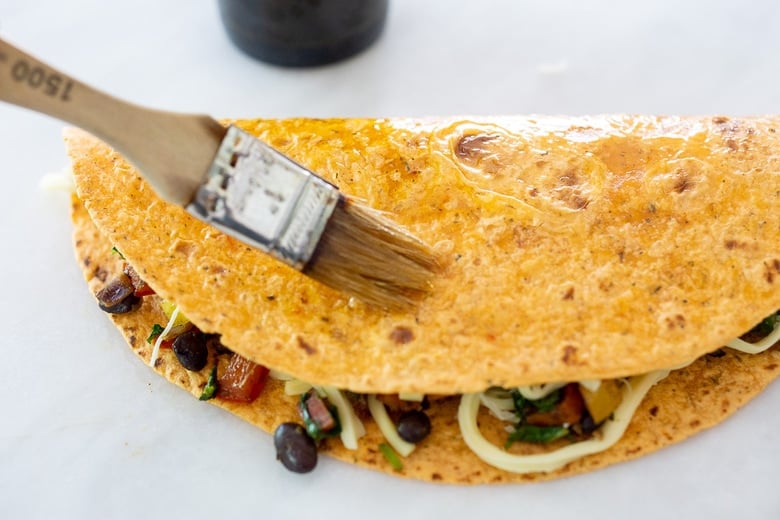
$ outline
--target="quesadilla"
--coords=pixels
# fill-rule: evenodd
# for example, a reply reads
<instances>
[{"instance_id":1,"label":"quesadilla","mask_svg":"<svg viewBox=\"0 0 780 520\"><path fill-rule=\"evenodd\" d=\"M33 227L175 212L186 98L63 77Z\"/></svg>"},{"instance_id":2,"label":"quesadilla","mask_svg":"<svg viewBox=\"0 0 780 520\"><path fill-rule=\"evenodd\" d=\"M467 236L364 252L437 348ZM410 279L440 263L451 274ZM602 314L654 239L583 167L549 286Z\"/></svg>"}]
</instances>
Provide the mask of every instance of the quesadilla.
<instances>
[{"instance_id":1,"label":"quesadilla","mask_svg":"<svg viewBox=\"0 0 780 520\"><path fill-rule=\"evenodd\" d=\"M168 378L201 397L213 374L225 374L228 354L272 370L255 400L239 403L216 392L212 401L269 431L286 422L304 419L324 402L336 425L319 448L341 459L416 478L470 483L536 480L576 473L644 454L721 421L769 383L779 371L774 312L780 307L780 219L770 205L780 191L778 140L773 119L614 117L586 118L495 118L487 120L318 120L240 121L236 123L366 203L385 212L434 248L442 268L429 293L410 313L371 307L325 287L243 245L158 199L128 163L101 142L75 130L67 136L79 198L74 203L76 249L95 293L128 266L155 293L128 304L129 313L111 314L135 351ZM174 351L144 341L156 323L162 330L157 339L186 324L218 340L200 370L186 370ZM396 437L402 420L418 411L428 417L430 433L415 444ZM763 338L759 346L734 341L748 330ZM388 456L387 446L407 457ZM125 258L110 256L114 246ZM188 319L177 326L178 312Z\"/></svg>"}]
</instances>

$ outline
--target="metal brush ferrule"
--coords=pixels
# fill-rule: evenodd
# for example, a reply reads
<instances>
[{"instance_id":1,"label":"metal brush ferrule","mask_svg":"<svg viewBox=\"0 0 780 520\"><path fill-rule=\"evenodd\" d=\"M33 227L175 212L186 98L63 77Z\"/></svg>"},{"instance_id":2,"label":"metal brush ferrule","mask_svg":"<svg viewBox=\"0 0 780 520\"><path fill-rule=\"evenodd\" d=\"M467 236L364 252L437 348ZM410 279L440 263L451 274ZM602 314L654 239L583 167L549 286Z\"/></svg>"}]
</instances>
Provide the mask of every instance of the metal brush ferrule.
<instances>
[{"instance_id":1,"label":"metal brush ferrule","mask_svg":"<svg viewBox=\"0 0 780 520\"><path fill-rule=\"evenodd\" d=\"M339 199L338 189L294 161L235 126L230 126L204 181L186 208L188 212L228 234L260 249L301 270L310 259L332 213Z\"/></svg>"}]
</instances>

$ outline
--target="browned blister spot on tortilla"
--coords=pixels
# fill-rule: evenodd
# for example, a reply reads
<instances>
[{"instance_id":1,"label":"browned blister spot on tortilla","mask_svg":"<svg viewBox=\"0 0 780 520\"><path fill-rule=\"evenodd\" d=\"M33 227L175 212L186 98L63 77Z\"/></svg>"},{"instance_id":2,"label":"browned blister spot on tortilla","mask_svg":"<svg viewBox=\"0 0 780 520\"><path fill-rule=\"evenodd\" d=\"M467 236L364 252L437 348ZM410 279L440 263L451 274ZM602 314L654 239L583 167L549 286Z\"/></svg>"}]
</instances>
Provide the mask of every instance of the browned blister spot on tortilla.
<instances>
[{"instance_id":1,"label":"browned blister spot on tortilla","mask_svg":"<svg viewBox=\"0 0 780 520\"><path fill-rule=\"evenodd\" d=\"M390 332L390 337L393 342L397 344L406 344L414 340L414 335L413 331L409 328L404 326L397 326Z\"/></svg>"},{"instance_id":2,"label":"browned blister spot on tortilla","mask_svg":"<svg viewBox=\"0 0 780 520\"><path fill-rule=\"evenodd\" d=\"M570 365L575 365L582 366L586 364L578 359L578 350L576 346L570 345L566 345L563 350L562 360L565 364Z\"/></svg>"},{"instance_id":3,"label":"browned blister spot on tortilla","mask_svg":"<svg viewBox=\"0 0 780 520\"><path fill-rule=\"evenodd\" d=\"M108 272L101 266L99 266L95 268L93 272L93 276L102 282L106 282L106 281L108 277Z\"/></svg>"},{"instance_id":4,"label":"browned blister spot on tortilla","mask_svg":"<svg viewBox=\"0 0 780 520\"><path fill-rule=\"evenodd\" d=\"M674 183L673 190L676 193L680 194L693 188L694 187L694 183L684 170L677 171L677 178Z\"/></svg>"},{"instance_id":5,"label":"browned blister spot on tortilla","mask_svg":"<svg viewBox=\"0 0 780 520\"><path fill-rule=\"evenodd\" d=\"M756 250L756 245L749 243L749 242L731 238L733 239L726 239L724 242L724 246L729 250L739 249L740 250Z\"/></svg>"},{"instance_id":6,"label":"browned blister spot on tortilla","mask_svg":"<svg viewBox=\"0 0 780 520\"><path fill-rule=\"evenodd\" d=\"M713 122L717 131L721 133L723 141L730 152L746 152L750 149L749 140L756 133L756 129L746 120L723 118L714 118Z\"/></svg>"},{"instance_id":7,"label":"browned blister spot on tortilla","mask_svg":"<svg viewBox=\"0 0 780 520\"><path fill-rule=\"evenodd\" d=\"M188 257L196 251L198 247L197 244L190 241L180 240L176 240L175 244L173 249L175 253Z\"/></svg>"},{"instance_id":8,"label":"browned blister spot on tortilla","mask_svg":"<svg viewBox=\"0 0 780 520\"><path fill-rule=\"evenodd\" d=\"M455 149L455 154L459 159L470 162L475 162L489 154L488 144L498 139L498 135L481 134L463 135L457 142Z\"/></svg>"},{"instance_id":9,"label":"browned blister spot on tortilla","mask_svg":"<svg viewBox=\"0 0 780 520\"><path fill-rule=\"evenodd\" d=\"M776 259L764 262L764 278L766 282L770 284L774 283L775 277L776 275L780 274L780 260Z\"/></svg>"},{"instance_id":10,"label":"browned blister spot on tortilla","mask_svg":"<svg viewBox=\"0 0 780 520\"><path fill-rule=\"evenodd\" d=\"M298 346L308 355L313 355L317 353L316 349L302 337L298 336L297 341Z\"/></svg>"},{"instance_id":11,"label":"browned blister spot on tortilla","mask_svg":"<svg viewBox=\"0 0 780 520\"><path fill-rule=\"evenodd\" d=\"M224 267L220 265L214 265L210 266L206 266L207 270L211 273L215 275L221 275L226 273L227 269Z\"/></svg>"},{"instance_id":12,"label":"browned blister spot on tortilla","mask_svg":"<svg viewBox=\"0 0 780 520\"><path fill-rule=\"evenodd\" d=\"M677 315L666 317L665 321L667 328L671 330L676 329L684 329L686 325L686 320L684 315L680 314L675 314Z\"/></svg>"}]
</instances>

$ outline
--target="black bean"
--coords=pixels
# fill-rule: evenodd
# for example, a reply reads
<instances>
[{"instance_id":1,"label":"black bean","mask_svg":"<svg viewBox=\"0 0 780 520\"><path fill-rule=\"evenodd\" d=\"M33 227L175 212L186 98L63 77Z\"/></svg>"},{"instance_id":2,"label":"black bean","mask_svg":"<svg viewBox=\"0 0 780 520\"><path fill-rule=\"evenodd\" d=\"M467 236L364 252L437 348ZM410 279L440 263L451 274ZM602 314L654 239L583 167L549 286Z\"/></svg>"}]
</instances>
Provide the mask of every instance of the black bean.
<instances>
[{"instance_id":1,"label":"black bean","mask_svg":"<svg viewBox=\"0 0 780 520\"><path fill-rule=\"evenodd\" d=\"M281 424L275 431L274 436L274 443L277 455L277 459L290 471L298 473L306 473L311 471L316 467L318 457L316 444L312 438L308 436L305 429L299 424L291 422Z\"/></svg>"},{"instance_id":2,"label":"black bean","mask_svg":"<svg viewBox=\"0 0 780 520\"><path fill-rule=\"evenodd\" d=\"M100 309L107 313L116 314L122 314L130 312L134 310L138 305L141 301L141 298L133 295L131 295L126 298L120 302L114 305L109 307L105 306L101 303L99 303Z\"/></svg>"},{"instance_id":3,"label":"black bean","mask_svg":"<svg viewBox=\"0 0 780 520\"><path fill-rule=\"evenodd\" d=\"M583 416L580 422L580 425L583 433L589 434L596 430L599 425L595 424L595 423L591 415L586 411Z\"/></svg>"},{"instance_id":4,"label":"black bean","mask_svg":"<svg viewBox=\"0 0 780 520\"><path fill-rule=\"evenodd\" d=\"M172 346L174 353L181 364L185 369L192 371L200 371L205 367L208 361L208 350L205 335L197 329L192 329L176 337Z\"/></svg>"},{"instance_id":5,"label":"black bean","mask_svg":"<svg viewBox=\"0 0 780 520\"><path fill-rule=\"evenodd\" d=\"M205 335L207 347L211 350L215 351L218 355L227 354L232 354L232 352L225 346L221 343L221 335L219 334L210 333Z\"/></svg>"},{"instance_id":6,"label":"black bean","mask_svg":"<svg viewBox=\"0 0 780 520\"><path fill-rule=\"evenodd\" d=\"M431 423L429 418L423 411L411 411L403 414L400 418L397 425L397 430L400 437L406 441L412 443L418 443L428 436L431 430Z\"/></svg>"},{"instance_id":7,"label":"black bean","mask_svg":"<svg viewBox=\"0 0 780 520\"><path fill-rule=\"evenodd\" d=\"M134 296L134 288L130 279L127 275L123 274L115 278L99 291L96 294L99 306L105 312L117 314L131 312L140 301L140 298Z\"/></svg>"}]
</instances>

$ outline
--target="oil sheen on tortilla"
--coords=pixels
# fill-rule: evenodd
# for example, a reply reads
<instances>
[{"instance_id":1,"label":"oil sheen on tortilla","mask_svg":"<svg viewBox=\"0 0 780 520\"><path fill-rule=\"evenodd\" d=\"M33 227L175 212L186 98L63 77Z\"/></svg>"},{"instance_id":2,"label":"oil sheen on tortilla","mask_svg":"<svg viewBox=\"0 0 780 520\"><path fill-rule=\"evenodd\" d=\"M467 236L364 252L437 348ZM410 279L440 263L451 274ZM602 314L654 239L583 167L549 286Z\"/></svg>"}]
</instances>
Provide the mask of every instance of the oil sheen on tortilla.
<instances>
[{"instance_id":1,"label":"oil sheen on tortilla","mask_svg":"<svg viewBox=\"0 0 780 520\"><path fill-rule=\"evenodd\" d=\"M225 345L252 360L311 382L362 392L458 393L544 382L612 378L679 365L720 347L780 307L780 139L777 118L744 119L611 116L574 118L518 117L471 120L246 120L237 123L372 207L382 210L434 248L442 267L429 294L412 313L393 313L352 301L224 235L157 198L129 164L103 144L77 131L67 135L79 195L94 221L160 295L177 302L184 313L205 332L221 332Z\"/></svg>"}]
</instances>

